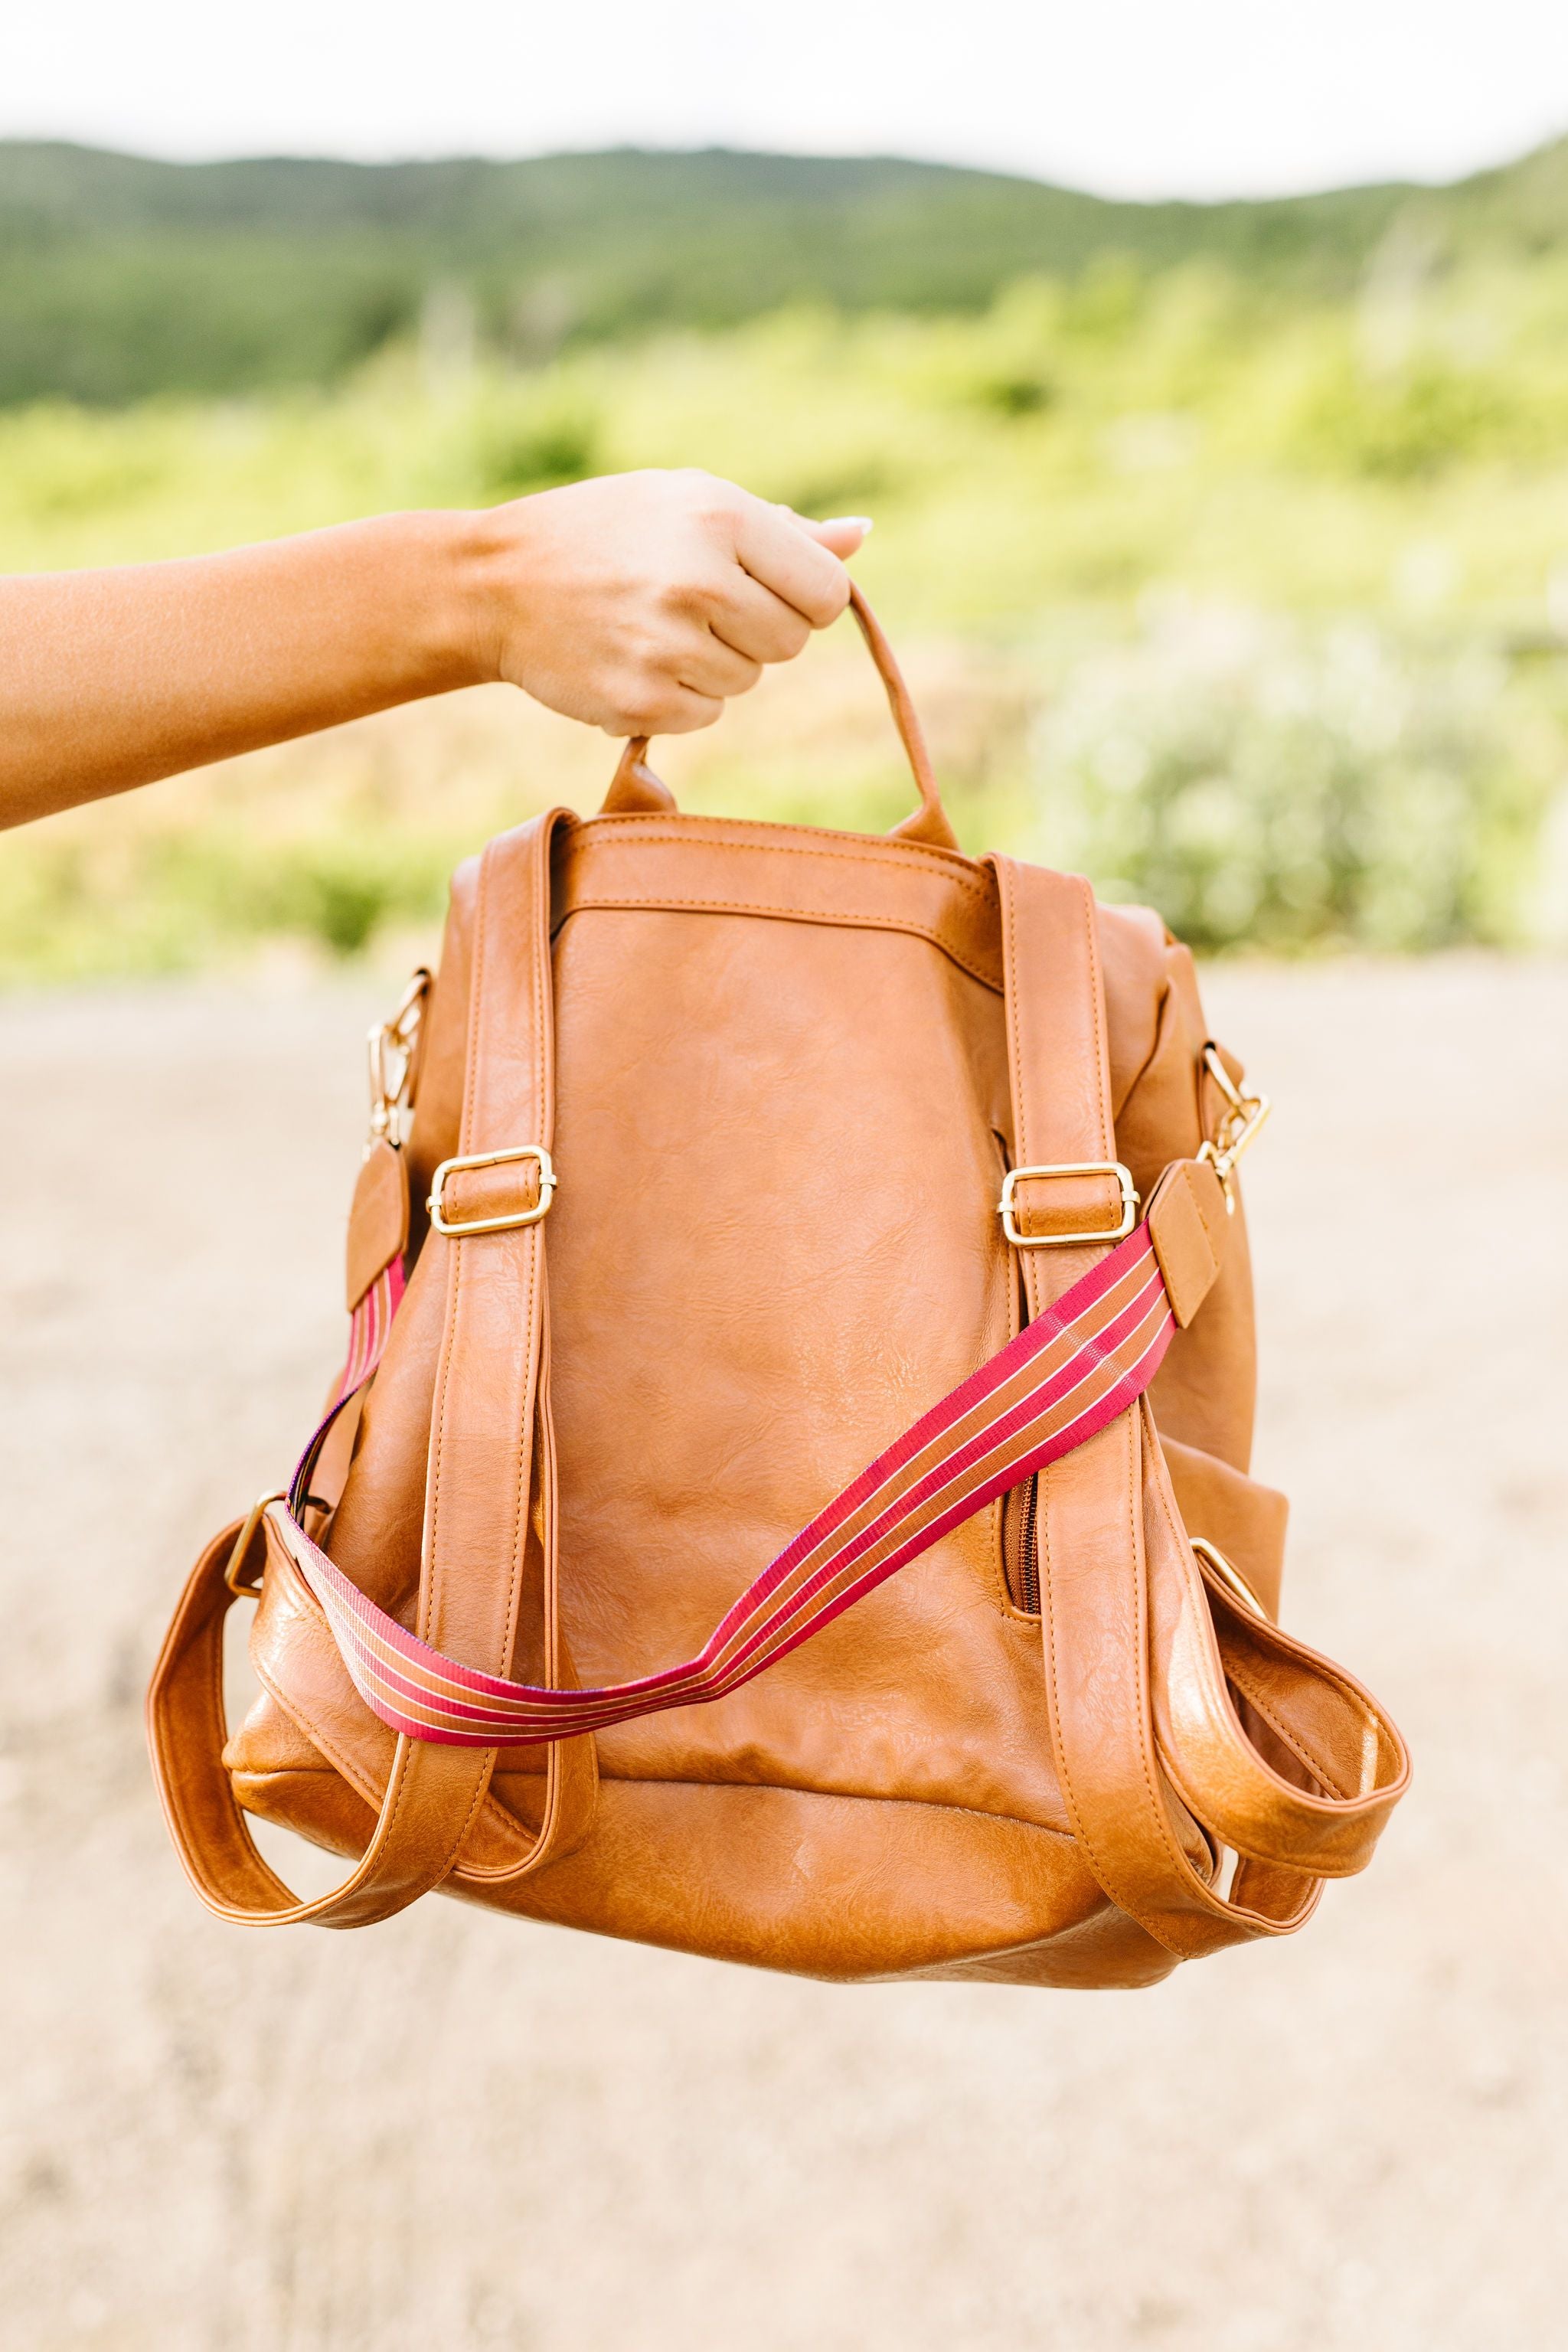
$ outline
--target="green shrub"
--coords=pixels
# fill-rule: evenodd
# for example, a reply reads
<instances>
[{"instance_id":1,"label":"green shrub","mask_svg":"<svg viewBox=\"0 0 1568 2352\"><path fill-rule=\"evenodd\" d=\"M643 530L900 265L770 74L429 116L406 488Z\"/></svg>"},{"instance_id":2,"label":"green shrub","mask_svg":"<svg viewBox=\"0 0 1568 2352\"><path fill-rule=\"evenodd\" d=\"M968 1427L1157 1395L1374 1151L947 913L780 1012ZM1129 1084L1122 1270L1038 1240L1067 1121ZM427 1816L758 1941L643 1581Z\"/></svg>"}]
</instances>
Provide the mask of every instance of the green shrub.
<instances>
[{"instance_id":1,"label":"green shrub","mask_svg":"<svg viewBox=\"0 0 1568 2352\"><path fill-rule=\"evenodd\" d=\"M521 414L502 415L480 423L476 433L476 497L482 501L503 500L584 478L600 469L596 424L584 413L531 414L525 407Z\"/></svg>"},{"instance_id":2,"label":"green shrub","mask_svg":"<svg viewBox=\"0 0 1568 2352\"><path fill-rule=\"evenodd\" d=\"M1562 745L1548 757L1500 658L1481 651L1420 651L1364 623L1312 630L1243 610L1176 604L1152 618L1134 641L1082 659L1040 721L1035 748L1041 831L1056 861L1084 867L1109 896L1149 902L1194 947L1290 950L1319 943L1409 950L1520 937L1531 846L1551 800Z\"/></svg>"}]
</instances>

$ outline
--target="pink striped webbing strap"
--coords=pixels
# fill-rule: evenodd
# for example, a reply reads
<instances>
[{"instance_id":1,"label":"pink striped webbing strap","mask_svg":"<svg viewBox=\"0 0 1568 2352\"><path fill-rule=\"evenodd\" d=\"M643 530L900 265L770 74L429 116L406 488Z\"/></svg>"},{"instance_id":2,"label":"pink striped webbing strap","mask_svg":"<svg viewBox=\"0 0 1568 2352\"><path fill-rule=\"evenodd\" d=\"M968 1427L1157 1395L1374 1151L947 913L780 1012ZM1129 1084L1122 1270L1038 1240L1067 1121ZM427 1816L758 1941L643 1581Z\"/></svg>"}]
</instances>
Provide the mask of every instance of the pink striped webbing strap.
<instances>
[{"instance_id":1,"label":"pink striped webbing strap","mask_svg":"<svg viewBox=\"0 0 1568 2352\"><path fill-rule=\"evenodd\" d=\"M420 1640L367 1598L305 1533L300 1523L311 1471L331 1423L353 1391L346 1387L299 1463L288 1500L270 1507L279 1536L321 1607L357 1691L383 1722L414 1740L479 1748L548 1742L676 1706L715 1700L742 1686L813 1636L997 1496L1073 1450L1131 1406L1154 1377L1175 1325L1147 1225L1141 1224L1025 1329L889 1446L815 1517L746 1588L694 1658L626 1683L584 1690L528 1685L468 1667ZM363 1381L366 1349L367 1334L355 1334L350 1363Z\"/></svg>"}]
</instances>

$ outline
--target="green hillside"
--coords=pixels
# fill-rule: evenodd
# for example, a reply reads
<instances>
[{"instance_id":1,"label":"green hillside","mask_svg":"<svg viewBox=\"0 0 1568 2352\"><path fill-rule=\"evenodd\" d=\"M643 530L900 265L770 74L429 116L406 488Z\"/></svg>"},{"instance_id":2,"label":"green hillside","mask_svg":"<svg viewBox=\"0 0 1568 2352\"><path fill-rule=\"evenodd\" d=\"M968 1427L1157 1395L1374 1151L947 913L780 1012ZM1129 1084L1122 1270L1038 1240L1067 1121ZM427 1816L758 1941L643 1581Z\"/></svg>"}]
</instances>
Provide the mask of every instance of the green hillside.
<instances>
[{"instance_id":1,"label":"green hillside","mask_svg":"<svg viewBox=\"0 0 1568 2352\"><path fill-rule=\"evenodd\" d=\"M1205 255L1251 278L1330 294L1349 286L1397 221L1411 217L1426 245L1480 239L1526 249L1560 241L1568 210L1568 141L1511 167L1437 193L1389 184L1290 200L1214 205L1114 203L1018 178L889 159L816 159L730 152L660 153L633 150L504 163L470 159L374 165L286 157L183 166L58 143L0 142L0 404L52 397L113 404L163 393L224 394L330 381L432 315L468 321L497 355L535 362L563 345L671 325L724 326L800 302L927 314L976 312L1021 275L1074 276L1110 253L1153 271Z\"/></svg>"},{"instance_id":2,"label":"green hillside","mask_svg":"<svg viewBox=\"0 0 1568 2352\"><path fill-rule=\"evenodd\" d=\"M181 167L60 146L0 147L0 572L173 557L395 508L481 505L595 471L700 464L808 512L871 512L879 528L856 568L907 656L960 836L1086 870L1107 895L1148 900L1199 947L1400 949L1568 940L1568 142L1447 190L1373 187L1285 204L1132 206L1000 176L889 161L638 153L376 167L284 160ZM0 984L243 958L267 940L343 953L394 938L425 952L455 859L550 797L595 805L607 747L500 691L421 705L68 815L0 841ZM738 705L714 733L658 749L684 805L877 830L908 805L891 732L851 645L838 643Z\"/></svg>"}]
</instances>

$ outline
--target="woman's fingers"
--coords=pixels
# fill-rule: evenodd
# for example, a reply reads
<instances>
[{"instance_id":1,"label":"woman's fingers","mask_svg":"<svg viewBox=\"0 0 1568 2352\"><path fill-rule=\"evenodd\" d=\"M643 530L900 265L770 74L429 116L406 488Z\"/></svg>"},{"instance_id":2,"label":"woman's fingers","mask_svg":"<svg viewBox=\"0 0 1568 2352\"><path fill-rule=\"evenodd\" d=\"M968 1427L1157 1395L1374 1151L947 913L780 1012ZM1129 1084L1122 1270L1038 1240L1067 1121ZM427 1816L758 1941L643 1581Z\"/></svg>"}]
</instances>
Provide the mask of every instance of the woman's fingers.
<instances>
[{"instance_id":1,"label":"woman's fingers","mask_svg":"<svg viewBox=\"0 0 1568 2352\"><path fill-rule=\"evenodd\" d=\"M605 730L618 739L635 733L666 736L695 731L712 725L723 714L724 696L710 694L686 685L673 685L667 689L658 706L647 719L640 719L635 730L617 719L607 724Z\"/></svg>"},{"instance_id":2,"label":"woman's fingers","mask_svg":"<svg viewBox=\"0 0 1568 2352\"><path fill-rule=\"evenodd\" d=\"M743 694L755 686L762 673L762 662L737 648L710 629L699 633L690 651L679 660L677 676L680 686L703 694L726 698Z\"/></svg>"},{"instance_id":3,"label":"woman's fingers","mask_svg":"<svg viewBox=\"0 0 1568 2352\"><path fill-rule=\"evenodd\" d=\"M723 712L725 696L661 673L650 677L612 682L601 701L569 712L617 739L676 735L697 730L712 724Z\"/></svg>"},{"instance_id":4,"label":"woman's fingers","mask_svg":"<svg viewBox=\"0 0 1568 2352\"><path fill-rule=\"evenodd\" d=\"M741 565L752 578L801 614L814 629L828 626L845 611L850 584L841 559L813 535L811 528L789 509L747 497L736 513L735 553Z\"/></svg>"},{"instance_id":5,"label":"woman's fingers","mask_svg":"<svg viewBox=\"0 0 1568 2352\"><path fill-rule=\"evenodd\" d=\"M818 542L842 560L846 560L857 552L874 527L871 518L858 516L829 518L819 521L796 518Z\"/></svg>"},{"instance_id":6,"label":"woman's fingers","mask_svg":"<svg viewBox=\"0 0 1568 2352\"><path fill-rule=\"evenodd\" d=\"M802 651L812 635L812 624L795 607L737 567L733 567L710 614L710 625L713 633L739 654L759 665L789 661Z\"/></svg>"}]
</instances>

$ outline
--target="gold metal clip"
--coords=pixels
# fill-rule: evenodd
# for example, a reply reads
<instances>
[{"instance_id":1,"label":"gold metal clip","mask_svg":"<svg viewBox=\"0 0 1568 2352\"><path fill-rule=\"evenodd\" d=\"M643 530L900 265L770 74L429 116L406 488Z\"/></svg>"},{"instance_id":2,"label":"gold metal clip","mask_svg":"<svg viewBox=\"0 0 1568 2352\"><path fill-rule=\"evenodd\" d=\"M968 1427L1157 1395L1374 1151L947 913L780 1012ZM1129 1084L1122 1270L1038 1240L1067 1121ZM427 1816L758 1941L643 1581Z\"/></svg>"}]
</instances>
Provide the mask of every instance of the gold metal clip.
<instances>
[{"instance_id":1,"label":"gold metal clip","mask_svg":"<svg viewBox=\"0 0 1568 2352\"><path fill-rule=\"evenodd\" d=\"M1226 1099L1226 1108L1217 1138L1201 1142L1195 1157L1212 1165L1220 1180L1228 1214L1235 1215L1236 1194L1231 1177L1238 1161L1256 1139L1272 1111L1271 1098L1262 1093L1244 1095L1232 1080L1215 1045L1205 1044L1202 1056L1204 1066Z\"/></svg>"},{"instance_id":2,"label":"gold metal clip","mask_svg":"<svg viewBox=\"0 0 1568 2352\"><path fill-rule=\"evenodd\" d=\"M424 1009L433 975L423 966L415 972L391 1020L373 1025L368 1034L369 1078L371 1105L369 1150L381 1138L399 1147L407 1139L412 1111Z\"/></svg>"}]
</instances>

